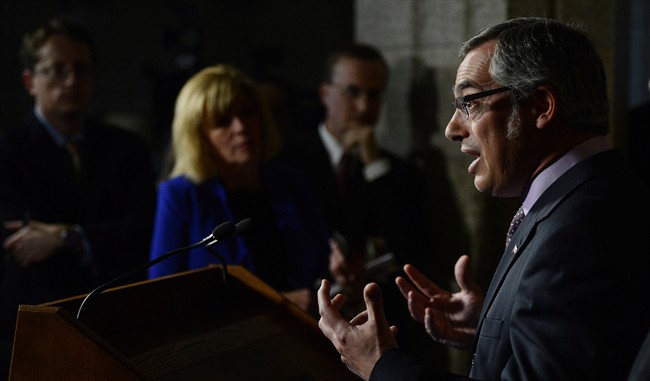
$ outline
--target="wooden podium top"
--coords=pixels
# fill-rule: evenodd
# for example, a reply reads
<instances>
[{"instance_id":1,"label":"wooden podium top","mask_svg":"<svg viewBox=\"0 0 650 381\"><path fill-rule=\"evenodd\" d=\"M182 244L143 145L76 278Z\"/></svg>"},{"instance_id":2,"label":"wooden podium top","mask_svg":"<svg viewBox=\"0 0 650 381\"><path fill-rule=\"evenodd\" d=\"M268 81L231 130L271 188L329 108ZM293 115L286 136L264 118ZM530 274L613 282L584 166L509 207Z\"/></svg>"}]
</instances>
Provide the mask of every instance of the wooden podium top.
<instances>
[{"instance_id":1,"label":"wooden podium top","mask_svg":"<svg viewBox=\"0 0 650 381\"><path fill-rule=\"evenodd\" d=\"M277 292L240 266L228 266L229 279L223 284L221 266L210 267L110 289L87 300L78 321L76 316L84 295L35 306L20 306L9 381L78 379L99 380L192 380L357 380L340 361L340 356L318 328L316 320L285 299Z\"/></svg>"}]
</instances>

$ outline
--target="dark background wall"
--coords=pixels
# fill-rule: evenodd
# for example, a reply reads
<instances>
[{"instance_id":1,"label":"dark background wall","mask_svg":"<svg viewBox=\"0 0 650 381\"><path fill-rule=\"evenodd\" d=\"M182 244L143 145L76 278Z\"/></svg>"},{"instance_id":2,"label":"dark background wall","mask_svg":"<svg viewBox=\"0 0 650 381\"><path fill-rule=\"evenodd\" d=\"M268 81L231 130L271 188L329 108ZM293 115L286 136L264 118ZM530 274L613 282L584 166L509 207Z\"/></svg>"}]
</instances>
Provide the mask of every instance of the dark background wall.
<instances>
[{"instance_id":1,"label":"dark background wall","mask_svg":"<svg viewBox=\"0 0 650 381\"><path fill-rule=\"evenodd\" d=\"M242 69L258 80L271 82L282 87L290 100L295 127L299 128L319 117L320 109L316 91L324 58L328 51L353 39L354 2L350 0L191 0L180 1L164 0L4 0L0 7L0 126L16 123L32 106L32 101L25 91L20 80L19 48L22 35L53 16L71 18L87 24L95 36L99 58L98 74L93 108L94 112L141 131L150 137L155 145L161 144L172 116L174 99L182 83L198 68L217 63L230 63Z\"/></svg>"},{"instance_id":2,"label":"dark background wall","mask_svg":"<svg viewBox=\"0 0 650 381\"><path fill-rule=\"evenodd\" d=\"M230 63L243 69L257 79L281 85L290 101L293 127L298 128L313 124L322 111L315 93L325 53L335 47L354 40L355 14L355 0L3 0L0 4L0 126L14 124L31 108L32 102L21 85L18 52L22 35L53 16L77 19L89 26L96 38L100 58L94 112L108 116L120 123L140 130L156 142L162 140L171 120L173 101L179 88L187 77L198 68L217 63ZM621 59L627 63L627 83L616 91L622 107L630 108L650 101L647 82L650 78L648 30L646 21L649 8L647 0L625 0L629 21L619 22L626 30L624 39L629 46L629 56Z\"/></svg>"},{"instance_id":3,"label":"dark background wall","mask_svg":"<svg viewBox=\"0 0 650 381\"><path fill-rule=\"evenodd\" d=\"M628 104L630 108L634 108L646 103L650 103L650 25L648 25L650 18L650 1L646 0L631 0L629 7L629 20L621 22L629 29L629 35L627 44L629 47L629 58L627 61L628 66L623 69L627 71L629 81L628 100Z\"/></svg>"}]
</instances>

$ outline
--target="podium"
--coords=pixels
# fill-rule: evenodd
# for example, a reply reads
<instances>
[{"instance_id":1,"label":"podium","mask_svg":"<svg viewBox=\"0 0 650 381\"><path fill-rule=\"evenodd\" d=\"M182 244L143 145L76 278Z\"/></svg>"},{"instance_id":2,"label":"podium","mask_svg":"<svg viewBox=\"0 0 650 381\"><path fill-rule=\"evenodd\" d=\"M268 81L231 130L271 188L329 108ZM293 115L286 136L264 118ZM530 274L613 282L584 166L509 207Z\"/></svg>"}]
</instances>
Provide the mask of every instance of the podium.
<instances>
[{"instance_id":1,"label":"podium","mask_svg":"<svg viewBox=\"0 0 650 381\"><path fill-rule=\"evenodd\" d=\"M275 380L298 381L321 380L358 380L342 363L334 347L322 334L315 319L284 298L280 294L240 266L227 266L228 279L222 281L222 266L213 266L113 288L92 296L85 302L78 320L76 315L85 295L38 305L19 306L9 381L36 380L104 380L191 381L214 380Z\"/></svg>"}]
</instances>

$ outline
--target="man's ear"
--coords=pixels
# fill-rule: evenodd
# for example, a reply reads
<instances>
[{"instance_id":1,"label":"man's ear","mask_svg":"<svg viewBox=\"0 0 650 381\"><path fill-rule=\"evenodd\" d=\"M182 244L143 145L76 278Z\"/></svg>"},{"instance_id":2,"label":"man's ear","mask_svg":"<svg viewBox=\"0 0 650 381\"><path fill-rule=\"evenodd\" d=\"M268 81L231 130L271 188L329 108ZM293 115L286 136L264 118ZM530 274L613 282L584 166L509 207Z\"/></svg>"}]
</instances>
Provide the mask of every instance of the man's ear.
<instances>
[{"instance_id":1,"label":"man's ear","mask_svg":"<svg viewBox=\"0 0 650 381\"><path fill-rule=\"evenodd\" d=\"M533 104L533 111L536 123L537 129L543 129L558 118L558 99L556 91L551 87L544 85L539 85L534 91L531 97Z\"/></svg>"},{"instance_id":2,"label":"man's ear","mask_svg":"<svg viewBox=\"0 0 650 381\"><path fill-rule=\"evenodd\" d=\"M34 90L33 80L34 80L33 72L32 71L28 69L24 69L21 76L23 84L28 93L33 96L35 95Z\"/></svg>"},{"instance_id":3,"label":"man's ear","mask_svg":"<svg viewBox=\"0 0 650 381\"><path fill-rule=\"evenodd\" d=\"M321 82L318 93L319 93L319 97L323 106L327 107L328 99L329 95L330 87L329 83L325 82Z\"/></svg>"}]
</instances>

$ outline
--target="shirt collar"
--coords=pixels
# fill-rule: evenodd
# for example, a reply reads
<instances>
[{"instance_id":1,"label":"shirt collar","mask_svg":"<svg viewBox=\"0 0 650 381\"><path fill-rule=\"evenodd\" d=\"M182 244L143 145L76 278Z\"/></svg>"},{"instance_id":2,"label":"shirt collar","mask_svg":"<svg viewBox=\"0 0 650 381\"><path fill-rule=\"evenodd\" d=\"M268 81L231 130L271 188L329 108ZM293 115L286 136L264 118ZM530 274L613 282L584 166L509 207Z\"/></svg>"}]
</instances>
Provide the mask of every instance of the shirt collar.
<instances>
[{"instance_id":1,"label":"shirt collar","mask_svg":"<svg viewBox=\"0 0 650 381\"><path fill-rule=\"evenodd\" d=\"M524 200L523 204L526 215L545 190L549 187L562 175L576 164L590 157L599 153L611 149L605 136L598 136L593 138L589 139L573 148L544 170L533 180Z\"/></svg>"},{"instance_id":2,"label":"shirt collar","mask_svg":"<svg viewBox=\"0 0 650 381\"><path fill-rule=\"evenodd\" d=\"M319 125L318 131L322 141L330 157L330 161L333 168L337 167L343 155L344 151L343 147L335 137L326 128L324 122Z\"/></svg>"},{"instance_id":3,"label":"shirt collar","mask_svg":"<svg viewBox=\"0 0 650 381\"><path fill-rule=\"evenodd\" d=\"M50 135L58 146L64 146L67 141L66 137L62 134L53 126L48 122L42 114L40 110L35 105L34 110L34 114L36 118L39 122L45 129ZM71 140L74 141L78 141L82 139L82 134L78 133L73 136Z\"/></svg>"}]
</instances>

